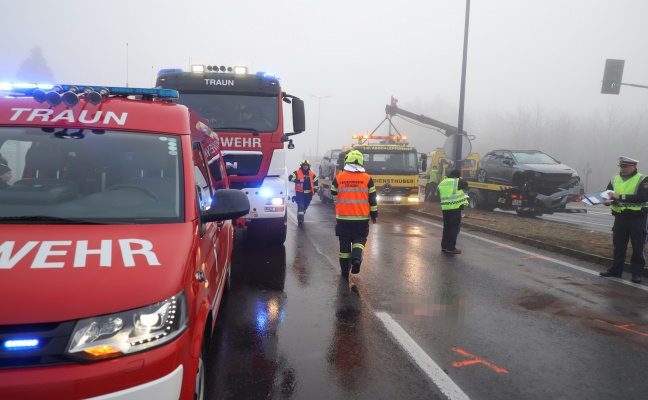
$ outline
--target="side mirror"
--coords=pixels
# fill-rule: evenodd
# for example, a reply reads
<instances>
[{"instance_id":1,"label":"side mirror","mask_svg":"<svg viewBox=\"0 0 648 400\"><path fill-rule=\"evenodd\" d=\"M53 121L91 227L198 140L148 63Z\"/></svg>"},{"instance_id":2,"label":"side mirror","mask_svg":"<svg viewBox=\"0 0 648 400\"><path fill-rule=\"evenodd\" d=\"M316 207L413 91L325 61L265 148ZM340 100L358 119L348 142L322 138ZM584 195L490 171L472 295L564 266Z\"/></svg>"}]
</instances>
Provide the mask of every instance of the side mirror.
<instances>
[{"instance_id":1,"label":"side mirror","mask_svg":"<svg viewBox=\"0 0 648 400\"><path fill-rule=\"evenodd\" d=\"M201 218L203 222L221 221L239 218L249 213L250 206L249 201L245 193L240 190L234 189L221 189L216 191L213 197L211 206L208 210L201 211Z\"/></svg>"},{"instance_id":2,"label":"side mirror","mask_svg":"<svg viewBox=\"0 0 648 400\"><path fill-rule=\"evenodd\" d=\"M292 109L293 129L295 133L300 133L305 131L305 112L304 101L298 98L294 97L292 99Z\"/></svg>"}]
</instances>

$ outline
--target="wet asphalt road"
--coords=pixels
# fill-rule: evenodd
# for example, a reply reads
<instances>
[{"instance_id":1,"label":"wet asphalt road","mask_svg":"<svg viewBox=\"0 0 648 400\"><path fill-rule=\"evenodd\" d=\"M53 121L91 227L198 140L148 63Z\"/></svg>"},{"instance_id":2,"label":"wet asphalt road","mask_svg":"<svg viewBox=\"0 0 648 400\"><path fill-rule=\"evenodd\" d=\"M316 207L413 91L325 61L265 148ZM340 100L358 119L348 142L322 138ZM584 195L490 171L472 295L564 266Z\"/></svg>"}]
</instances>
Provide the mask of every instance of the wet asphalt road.
<instances>
[{"instance_id":1,"label":"wet asphalt road","mask_svg":"<svg viewBox=\"0 0 648 400\"><path fill-rule=\"evenodd\" d=\"M340 277L337 259L338 243L334 233L334 207L313 200L303 227L297 227L294 204L290 209L288 237L284 246L275 249L237 232L233 262L233 286L222 305L210 352L208 399L395 399L466 399L622 399L645 398L648 388L648 287L634 284L625 279L599 278L601 267L463 229L458 245L465 253L453 257L440 253L440 222L381 208L378 224L372 226L360 275L352 275L349 282Z\"/></svg>"}]
</instances>

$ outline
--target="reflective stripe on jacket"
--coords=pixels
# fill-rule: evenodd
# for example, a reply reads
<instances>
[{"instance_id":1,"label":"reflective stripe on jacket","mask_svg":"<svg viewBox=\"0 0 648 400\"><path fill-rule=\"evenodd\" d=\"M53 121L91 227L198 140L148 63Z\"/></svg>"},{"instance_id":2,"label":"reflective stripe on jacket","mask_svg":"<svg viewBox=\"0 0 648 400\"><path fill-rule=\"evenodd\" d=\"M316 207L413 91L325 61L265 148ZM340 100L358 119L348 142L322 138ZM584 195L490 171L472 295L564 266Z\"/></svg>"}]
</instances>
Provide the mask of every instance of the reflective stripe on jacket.
<instances>
[{"instance_id":1,"label":"reflective stripe on jacket","mask_svg":"<svg viewBox=\"0 0 648 400\"><path fill-rule=\"evenodd\" d=\"M463 190L457 188L459 178L446 178L440 183L438 187L441 205L442 210L448 210L459 209L461 206L469 204Z\"/></svg>"},{"instance_id":2,"label":"reflective stripe on jacket","mask_svg":"<svg viewBox=\"0 0 648 400\"><path fill-rule=\"evenodd\" d=\"M310 188L304 189L304 179L305 177L302 169L300 168L292 174L292 180L300 180L300 182L295 182L295 192L302 192L306 194L310 193L314 190L318 190L318 179L315 175L314 172L309 169L308 172L308 176L310 180Z\"/></svg>"},{"instance_id":3,"label":"reflective stripe on jacket","mask_svg":"<svg viewBox=\"0 0 648 400\"><path fill-rule=\"evenodd\" d=\"M369 202L369 194L376 192L375 186L369 184L371 179L370 175L364 172L356 172L344 171L336 176L337 187L333 186L332 191L336 200L336 219L341 220L354 220L361 221L370 219L370 213L372 208Z\"/></svg>"},{"instance_id":4,"label":"reflective stripe on jacket","mask_svg":"<svg viewBox=\"0 0 648 400\"><path fill-rule=\"evenodd\" d=\"M637 173L634 176L624 181L620 175L613 177L611 181L614 192L620 196L625 195L636 195L638 191L639 186L645 177L644 175ZM648 203L629 203L621 199L615 200L611 207L613 212L621 213L625 210L641 211L644 208L648 207Z\"/></svg>"}]
</instances>

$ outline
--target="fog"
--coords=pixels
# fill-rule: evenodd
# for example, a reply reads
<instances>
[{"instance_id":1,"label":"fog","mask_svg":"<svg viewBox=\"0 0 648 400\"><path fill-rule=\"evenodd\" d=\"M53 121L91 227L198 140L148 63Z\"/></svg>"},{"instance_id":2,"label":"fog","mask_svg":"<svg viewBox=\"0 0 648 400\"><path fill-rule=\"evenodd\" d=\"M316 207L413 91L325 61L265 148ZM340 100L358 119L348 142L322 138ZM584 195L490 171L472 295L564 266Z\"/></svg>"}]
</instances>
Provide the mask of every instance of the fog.
<instances>
[{"instance_id":1,"label":"fog","mask_svg":"<svg viewBox=\"0 0 648 400\"><path fill-rule=\"evenodd\" d=\"M297 169L300 158L311 158L351 141L351 135L372 132L385 117L384 107L394 95L400 108L457 126L459 105L466 2L457 0L330 0L322 2L288 0L224 2L220 1L114 0L107 2L71 0L58 1L37 0L2 2L0 81L26 80L73 84L153 86L158 69L178 67L188 69L191 64L246 65L253 71L271 71L280 74L284 91L306 100L307 132L294 137L295 149L288 154L289 170ZM648 2L644 0L472 0L470 10L464 120L464 129L475 138L471 148L482 154L497 148L540 149L580 171L589 164L593 173L587 178L589 191L603 189L616 170L617 157L623 155L639 159L639 170L648 173L648 89L622 86L620 95L600 94L605 59L625 59L623 82L648 86L648 54L646 50ZM394 117L395 125L421 153L442 146L446 138L440 133ZM383 124L376 134L387 134L387 124Z\"/></svg>"}]
</instances>

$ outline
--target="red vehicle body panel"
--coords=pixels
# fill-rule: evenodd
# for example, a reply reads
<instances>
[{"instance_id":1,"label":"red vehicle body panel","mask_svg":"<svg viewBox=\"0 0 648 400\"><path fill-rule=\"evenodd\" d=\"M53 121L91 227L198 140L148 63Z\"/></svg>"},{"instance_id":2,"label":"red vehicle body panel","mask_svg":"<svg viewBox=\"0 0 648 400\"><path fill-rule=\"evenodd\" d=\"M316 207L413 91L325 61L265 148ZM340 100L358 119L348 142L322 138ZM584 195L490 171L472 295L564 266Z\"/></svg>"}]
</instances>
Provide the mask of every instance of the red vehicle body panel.
<instances>
[{"instance_id":1,"label":"red vehicle body panel","mask_svg":"<svg viewBox=\"0 0 648 400\"><path fill-rule=\"evenodd\" d=\"M201 141L206 158L220 154L220 139L202 124L203 119L183 106L160 101L146 101L122 98L108 98L96 107L83 99L74 107L63 105L51 107L28 98L7 98L0 96L0 127L45 127L119 130L152 134L176 135L181 143L184 177L184 201L183 222L164 224L0 224L0 326L0 335L13 325L37 324L77 320L140 308L159 302L184 291L188 310L188 328L172 341L151 349L103 361L38 367L8 369L0 367L0 399L78 399L109 394L145 384L168 375L181 367L182 386L179 398L193 398L195 380L204 332L211 334L223 293L231 260L233 230L232 221L198 223L199 209L196 194L193 141ZM88 250L102 249L101 254L83 253L86 246ZM220 187L229 188L228 179L225 175ZM204 281L196 278L198 273L204 274Z\"/></svg>"}]
</instances>

